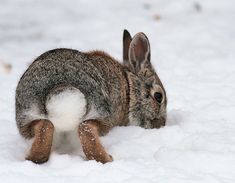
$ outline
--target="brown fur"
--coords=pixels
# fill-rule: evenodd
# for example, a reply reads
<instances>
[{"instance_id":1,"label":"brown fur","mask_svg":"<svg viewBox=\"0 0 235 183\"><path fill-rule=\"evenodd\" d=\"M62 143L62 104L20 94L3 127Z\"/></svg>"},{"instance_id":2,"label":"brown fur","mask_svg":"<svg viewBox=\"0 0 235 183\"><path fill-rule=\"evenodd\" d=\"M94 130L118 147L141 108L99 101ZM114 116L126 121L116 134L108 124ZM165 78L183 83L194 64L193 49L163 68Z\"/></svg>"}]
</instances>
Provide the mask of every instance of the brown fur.
<instances>
[{"instance_id":1,"label":"brown fur","mask_svg":"<svg viewBox=\"0 0 235 183\"><path fill-rule=\"evenodd\" d=\"M111 60L109 59L114 60L116 60L114 58L105 52L103 51L98 50L94 50L92 51L86 53L86 54L93 57L101 57L106 59L107 60Z\"/></svg>"},{"instance_id":2,"label":"brown fur","mask_svg":"<svg viewBox=\"0 0 235 183\"><path fill-rule=\"evenodd\" d=\"M32 122L32 130L34 134L35 138L31 148L30 151L29 155L26 158L26 159L34 162L35 163L40 164L46 162L49 158L52 144L54 128L53 124L48 120L37 120Z\"/></svg>"},{"instance_id":3,"label":"brown fur","mask_svg":"<svg viewBox=\"0 0 235 183\"><path fill-rule=\"evenodd\" d=\"M107 153L101 143L99 139L99 135L104 133L108 131L110 129L106 126L103 126L99 121L95 120L89 120L85 121L79 125L78 132L84 152L88 160L95 160L99 162L105 163L110 162L113 160L112 156Z\"/></svg>"}]
</instances>

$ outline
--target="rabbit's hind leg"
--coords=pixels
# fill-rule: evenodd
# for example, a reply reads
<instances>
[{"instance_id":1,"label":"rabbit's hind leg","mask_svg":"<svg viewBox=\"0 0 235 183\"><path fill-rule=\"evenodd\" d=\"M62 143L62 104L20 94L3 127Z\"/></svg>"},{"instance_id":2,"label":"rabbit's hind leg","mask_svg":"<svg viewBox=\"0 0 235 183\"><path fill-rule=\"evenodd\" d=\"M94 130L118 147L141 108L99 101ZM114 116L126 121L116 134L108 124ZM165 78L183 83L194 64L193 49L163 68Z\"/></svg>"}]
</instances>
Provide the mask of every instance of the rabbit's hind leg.
<instances>
[{"instance_id":1,"label":"rabbit's hind leg","mask_svg":"<svg viewBox=\"0 0 235 183\"><path fill-rule=\"evenodd\" d=\"M52 144L53 138L54 128L53 124L49 120L43 119L39 120L36 120L32 122L31 123L31 129L34 134L34 140L28 156L27 155L26 159L38 164L41 164L47 161L48 161L50 155Z\"/></svg>"},{"instance_id":2,"label":"rabbit's hind leg","mask_svg":"<svg viewBox=\"0 0 235 183\"><path fill-rule=\"evenodd\" d=\"M113 161L113 160L112 156L107 153L101 143L99 139L99 134L104 132L105 131L109 130L106 126L102 125L101 124L98 120L87 120L85 121L79 125L78 132L79 136L82 146L84 152L88 160L95 160L99 162L105 163Z\"/></svg>"}]
</instances>

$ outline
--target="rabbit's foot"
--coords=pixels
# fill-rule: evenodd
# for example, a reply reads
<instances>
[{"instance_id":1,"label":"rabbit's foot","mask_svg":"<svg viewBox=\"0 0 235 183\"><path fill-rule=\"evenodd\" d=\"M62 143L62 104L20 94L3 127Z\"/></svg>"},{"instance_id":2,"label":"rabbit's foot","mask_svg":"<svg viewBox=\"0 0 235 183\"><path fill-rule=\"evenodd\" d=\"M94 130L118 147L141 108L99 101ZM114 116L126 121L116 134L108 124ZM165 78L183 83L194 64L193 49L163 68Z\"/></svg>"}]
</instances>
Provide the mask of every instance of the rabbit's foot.
<instances>
[{"instance_id":1,"label":"rabbit's foot","mask_svg":"<svg viewBox=\"0 0 235 183\"><path fill-rule=\"evenodd\" d=\"M36 154L30 153L31 154L27 156L26 159L27 160L31 161L37 164L42 164L48 161L49 157L49 156L48 154L44 155L46 154L39 152L34 153Z\"/></svg>"},{"instance_id":2,"label":"rabbit's foot","mask_svg":"<svg viewBox=\"0 0 235 183\"><path fill-rule=\"evenodd\" d=\"M84 151L84 153L85 153L88 160L97 160L95 161L100 162L104 164L108 162L112 162L113 160L112 156L108 154L108 153L103 150L94 152L90 151L89 153L89 150L85 150L83 147Z\"/></svg>"},{"instance_id":3,"label":"rabbit's foot","mask_svg":"<svg viewBox=\"0 0 235 183\"><path fill-rule=\"evenodd\" d=\"M53 138L54 128L53 124L48 120L35 120L37 121L33 121L31 127L34 134L34 140L28 156L27 155L26 160L29 160L35 163L40 164L44 163L44 162L48 161L50 154Z\"/></svg>"},{"instance_id":4,"label":"rabbit's foot","mask_svg":"<svg viewBox=\"0 0 235 183\"><path fill-rule=\"evenodd\" d=\"M108 130L107 127L103 126L99 121L95 120L87 120L79 125L78 131L81 142L83 149L84 152L88 160L95 160L102 163L105 163L113 161L113 160L112 156L107 153L101 143L99 139L99 134L103 133L103 132Z\"/></svg>"}]
</instances>

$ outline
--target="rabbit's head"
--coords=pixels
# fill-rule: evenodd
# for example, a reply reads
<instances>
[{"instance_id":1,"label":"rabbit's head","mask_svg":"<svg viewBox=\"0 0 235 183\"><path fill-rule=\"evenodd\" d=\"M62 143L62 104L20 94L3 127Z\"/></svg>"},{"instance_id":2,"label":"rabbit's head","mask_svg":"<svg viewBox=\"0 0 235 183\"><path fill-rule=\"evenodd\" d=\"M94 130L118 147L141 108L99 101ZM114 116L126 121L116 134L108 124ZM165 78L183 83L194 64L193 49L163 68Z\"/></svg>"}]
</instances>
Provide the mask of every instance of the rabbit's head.
<instances>
[{"instance_id":1,"label":"rabbit's head","mask_svg":"<svg viewBox=\"0 0 235 183\"><path fill-rule=\"evenodd\" d=\"M132 39L128 31L124 30L123 39L123 58L124 64L128 69L128 76L130 101L129 108L129 114L130 124L136 124L142 127L147 128L158 128L165 125L166 117L166 112L167 100L166 93L162 84L152 65L150 61L150 45L148 39L144 33L139 33L135 35Z\"/></svg>"}]
</instances>

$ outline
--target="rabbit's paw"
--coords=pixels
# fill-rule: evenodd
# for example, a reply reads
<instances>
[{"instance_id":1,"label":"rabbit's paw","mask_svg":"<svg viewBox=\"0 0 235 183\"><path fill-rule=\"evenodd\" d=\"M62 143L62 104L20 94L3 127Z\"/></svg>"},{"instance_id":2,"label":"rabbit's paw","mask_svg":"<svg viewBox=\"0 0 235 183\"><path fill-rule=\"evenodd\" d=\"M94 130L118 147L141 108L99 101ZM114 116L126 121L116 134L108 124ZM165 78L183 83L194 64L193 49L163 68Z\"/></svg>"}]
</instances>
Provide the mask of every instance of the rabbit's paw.
<instances>
[{"instance_id":1,"label":"rabbit's paw","mask_svg":"<svg viewBox=\"0 0 235 183\"><path fill-rule=\"evenodd\" d=\"M33 162L37 164L42 164L48 161L49 157L50 156L43 154L45 153L32 153L26 157L26 160L28 160Z\"/></svg>"}]
</instances>

